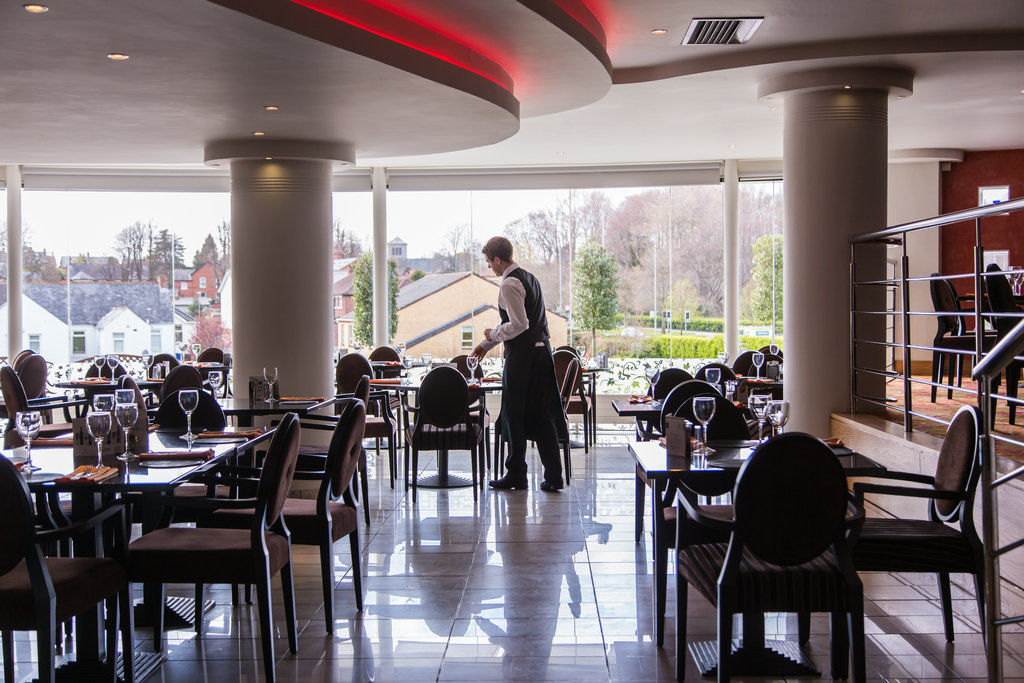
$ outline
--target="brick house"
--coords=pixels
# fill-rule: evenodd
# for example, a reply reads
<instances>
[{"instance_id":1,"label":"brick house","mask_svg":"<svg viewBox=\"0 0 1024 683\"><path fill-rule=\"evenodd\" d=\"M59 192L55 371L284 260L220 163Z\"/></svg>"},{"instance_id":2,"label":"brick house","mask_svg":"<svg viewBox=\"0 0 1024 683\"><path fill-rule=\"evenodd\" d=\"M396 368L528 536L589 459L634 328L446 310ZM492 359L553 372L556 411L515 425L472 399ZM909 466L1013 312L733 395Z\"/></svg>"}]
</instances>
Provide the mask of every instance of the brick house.
<instances>
[{"instance_id":1,"label":"brick house","mask_svg":"<svg viewBox=\"0 0 1024 683\"><path fill-rule=\"evenodd\" d=\"M198 299L200 303L213 301L217 299L220 280L217 276L215 268L211 263L207 262L193 270L175 270L175 297L179 299Z\"/></svg>"}]
</instances>

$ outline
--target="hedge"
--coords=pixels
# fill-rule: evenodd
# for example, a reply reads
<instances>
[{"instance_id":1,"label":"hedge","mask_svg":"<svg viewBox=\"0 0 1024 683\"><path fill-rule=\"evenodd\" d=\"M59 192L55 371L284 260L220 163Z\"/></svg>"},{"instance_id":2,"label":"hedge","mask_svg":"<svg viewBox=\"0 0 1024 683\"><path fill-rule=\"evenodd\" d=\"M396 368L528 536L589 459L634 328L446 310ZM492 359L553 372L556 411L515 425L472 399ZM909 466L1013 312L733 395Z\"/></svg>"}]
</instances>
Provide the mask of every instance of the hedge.
<instances>
[{"instance_id":1,"label":"hedge","mask_svg":"<svg viewBox=\"0 0 1024 683\"><path fill-rule=\"evenodd\" d=\"M660 336L630 339L604 339L599 345L599 350L608 353L610 357L695 358L715 358L724 348L724 339L720 334L711 337L679 335L658 335ZM750 349L758 349L767 344L768 340L762 337L741 336L740 343Z\"/></svg>"}]
</instances>

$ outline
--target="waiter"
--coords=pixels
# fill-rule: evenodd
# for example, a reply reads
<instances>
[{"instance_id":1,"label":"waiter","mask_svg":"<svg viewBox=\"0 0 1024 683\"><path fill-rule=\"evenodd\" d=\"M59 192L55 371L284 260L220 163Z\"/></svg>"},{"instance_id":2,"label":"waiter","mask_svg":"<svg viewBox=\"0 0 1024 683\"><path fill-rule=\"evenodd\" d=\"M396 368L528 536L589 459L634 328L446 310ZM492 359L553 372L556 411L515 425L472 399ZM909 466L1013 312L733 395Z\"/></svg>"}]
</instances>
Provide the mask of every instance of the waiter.
<instances>
[{"instance_id":1,"label":"waiter","mask_svg":"<svg viewBox=\"0 0 1024 683\"><path fill-rule=\"evenodd\" d=\"M501 323L495 328L483 331L485 339L472 352L480 360L500 342L504 343L504 363L500 426L510 447L505 476L490 482L491 487L497 489L527 489L526 443L528 439L535 441L544 470L544 480L539 488L545 491L556 491L564 488L558 444L559 433L568 438L567 428L556 382L543 295L537 278L514 263L512 245L507 238L496 236L487 241L482 250L490 269L501 278L498 302Z\"/></svg>"}]
</instances>

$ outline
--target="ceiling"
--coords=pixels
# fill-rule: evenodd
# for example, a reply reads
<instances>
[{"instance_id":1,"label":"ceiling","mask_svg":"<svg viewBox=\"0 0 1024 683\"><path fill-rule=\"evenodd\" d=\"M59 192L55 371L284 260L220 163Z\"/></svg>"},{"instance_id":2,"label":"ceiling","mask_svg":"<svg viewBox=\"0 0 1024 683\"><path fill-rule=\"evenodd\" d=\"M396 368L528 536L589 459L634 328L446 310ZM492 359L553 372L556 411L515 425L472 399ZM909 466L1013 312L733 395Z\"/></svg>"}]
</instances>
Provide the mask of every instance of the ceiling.
<instances>
[{"instance_id":1,"label":"ceiling","mask_svg":"<svg viewBox=\"0 0 1024 683\"><path fill-rule=\"evenodd\" d=\"M30 15L16 2L0 6L0 122L0 162L31 165L200 166L208 142L265 132L265 138L337 141L353 145L359 165L436 166L572 165L780 158L783 102L756 100L757 83L773 75L826 66L904 66L916 72L913 96L890 102L890 148L956 147L964 150L1024 147L1024 16L1016 0L849 0L843 3L797 0L679 2L673 0L106 0L49 0L46 14ZM748 45L680 46L689 19L699 16L750 16L752 7L766 19ZM109 61L112 51L131 55L128 61Z\"/></svg>"}]
</instances>

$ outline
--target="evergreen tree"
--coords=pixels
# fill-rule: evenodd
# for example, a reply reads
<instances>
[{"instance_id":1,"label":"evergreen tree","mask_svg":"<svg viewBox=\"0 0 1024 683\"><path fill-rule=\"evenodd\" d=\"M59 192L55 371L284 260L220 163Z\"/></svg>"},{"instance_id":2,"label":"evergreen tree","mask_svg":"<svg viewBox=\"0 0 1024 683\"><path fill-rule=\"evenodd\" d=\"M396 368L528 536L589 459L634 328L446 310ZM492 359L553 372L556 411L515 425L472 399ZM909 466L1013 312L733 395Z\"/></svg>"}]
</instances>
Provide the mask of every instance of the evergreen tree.
<instances>
[{"instance_id":1,"label":"evergreen tree","mask_svg":"<svg viewBox=\"0 0 1024 683\"><path fill-rule=\"evenodd\" d=\"M353 333L356 340L365 345L373 345L373 267L372 254L367 252L360 255L354 265L353 274L353 288L354 310ZM389 259L389 320L388 343L393 339L398 327L397 296L399 285L399 280L395 261Z\"/></svg>"},{"instance_id":2,"label":"evergreen tree","mask_svg":"<svg viewBox=\"0 0 1024 683\"><path fill-rule=\"evenodd\" d=\"M600 245L593 242L588 242L577 248L573 269L572 313L574 325L582 329L589 329L592 334L591 347L592 351L596 342L596 329L607 329L615 326L618 309L618 289L619 281L617 261L613 255Z\"/></svg>"}]
</instances>

